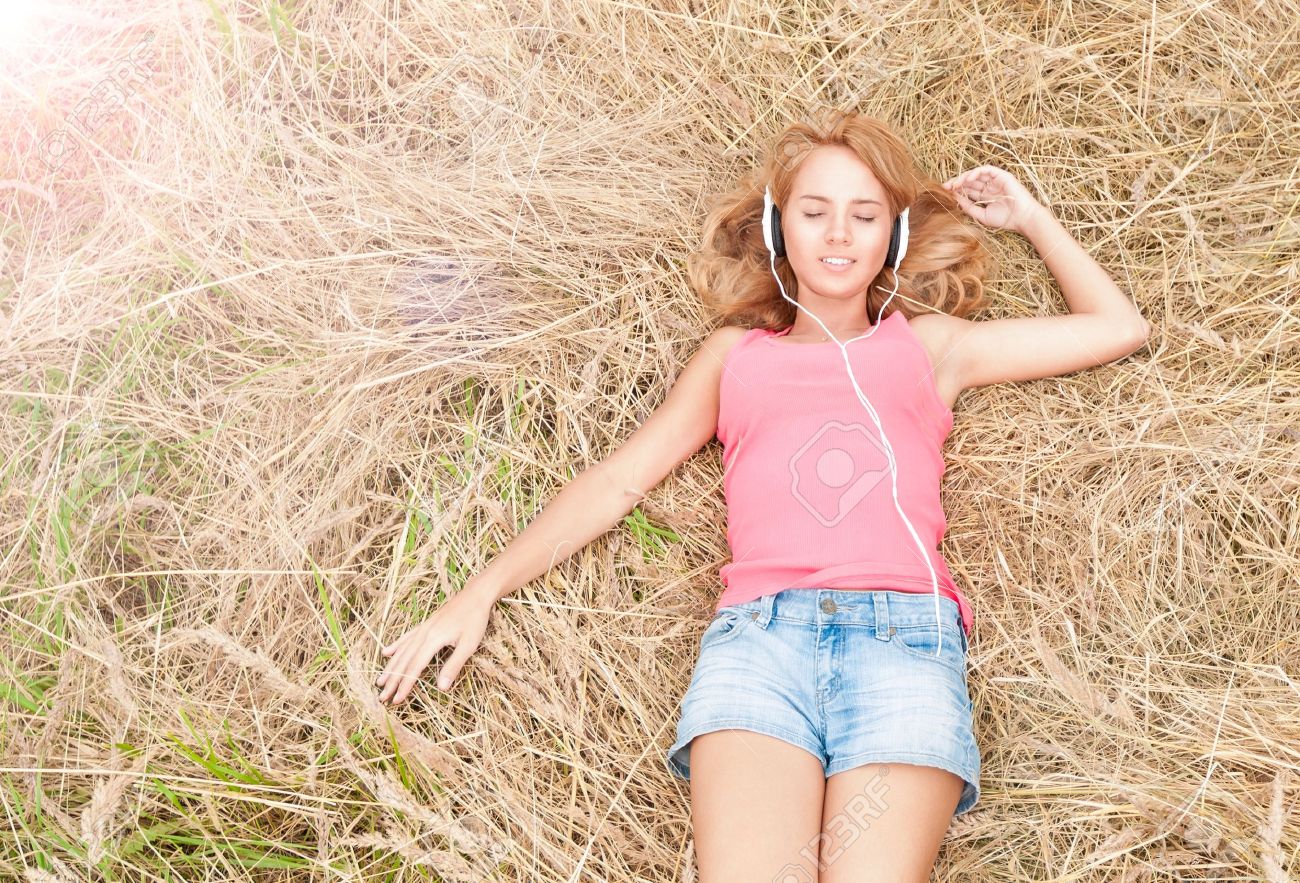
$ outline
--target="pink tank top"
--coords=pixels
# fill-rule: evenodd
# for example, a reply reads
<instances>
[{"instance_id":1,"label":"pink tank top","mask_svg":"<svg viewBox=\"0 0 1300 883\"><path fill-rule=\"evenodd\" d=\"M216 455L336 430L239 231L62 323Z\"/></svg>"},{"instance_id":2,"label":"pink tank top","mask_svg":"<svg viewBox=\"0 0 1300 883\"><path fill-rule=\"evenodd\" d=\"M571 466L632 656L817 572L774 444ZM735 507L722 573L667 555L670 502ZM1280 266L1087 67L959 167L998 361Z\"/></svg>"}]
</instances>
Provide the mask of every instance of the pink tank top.
<instances>
[{"instance_id":1,"label":"pink tank top","mask_svg":"<svg viewBox=\"0 0 1300 883\"><path fill-rule=\"evenodd\" d=\"M724 587L717 609L790 588L879 589L932 594L932 577L919 548L894 505L893 484L887 454L870 414L855 394L840 347L836 342L794 343L775 340L786 333L754 327L729 350L721 378L717 436L722 444L728 539L733 558L719 570ZM858 384L874 408L893 450L897 473L897 500L931 557L941 594L956 600L967 635L974 615L937 550L947 525L940 501L940 482L945 466L940 450L953 425L953 412L939 399L927 353L902 312L896 310L883 319L871 335L845 345Z\"/></svg>"}]
</instances>

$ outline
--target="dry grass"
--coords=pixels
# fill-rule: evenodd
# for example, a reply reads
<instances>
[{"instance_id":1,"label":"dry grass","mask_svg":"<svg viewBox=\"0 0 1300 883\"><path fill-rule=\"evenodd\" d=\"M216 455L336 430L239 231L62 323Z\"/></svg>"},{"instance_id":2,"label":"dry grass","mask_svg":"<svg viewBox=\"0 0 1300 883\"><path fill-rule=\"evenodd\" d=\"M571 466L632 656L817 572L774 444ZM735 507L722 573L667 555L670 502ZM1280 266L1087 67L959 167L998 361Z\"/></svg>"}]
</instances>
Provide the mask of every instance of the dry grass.
<instances>
[{"instance_id":1,"label":"dry grass","mask_svg":"<svg viewBox=\"0 0 1300 883\"><path fill-rule=\"evenodd\" d=\"M0 578L4 586L3 879L320 879L693 880L687 790L662 765L726 551L717 442L672 474L628 521L503 601L456 689L387 710L375 701L379 650L486 564L575 473L610 453L651 412L710 325L682 271L710 194L753 165L784 124L831 104L890 118L938 179L987 161L1015 171L1133 296L1155 329L1147 347L1123 361L1076 375L965 392L947 448L945 557L977 609L970 673L984 767L982 805L955 821L939 861L941 880L1287 880L1298 864L1300 779L1300 466L1296 7L1278 3L950 4L470 3L214 2L71 8L0 62L0 110L11 139L0 170L0 454ZM1023 238L1000 234L990 318L1058 312L1065 306L1042 262Z\"/></svg>"}]
</instances>

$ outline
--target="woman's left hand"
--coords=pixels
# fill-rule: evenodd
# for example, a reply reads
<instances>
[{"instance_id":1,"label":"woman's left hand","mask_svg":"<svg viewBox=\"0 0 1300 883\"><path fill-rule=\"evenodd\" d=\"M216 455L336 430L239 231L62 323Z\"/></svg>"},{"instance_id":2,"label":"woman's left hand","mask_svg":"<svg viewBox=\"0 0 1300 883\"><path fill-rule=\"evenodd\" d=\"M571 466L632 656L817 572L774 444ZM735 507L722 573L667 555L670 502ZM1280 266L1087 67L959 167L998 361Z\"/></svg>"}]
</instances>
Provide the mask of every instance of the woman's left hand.
<instances>
[{"instance_id":1,"label":"woman's left hand","mask_svg":"<svg viewBox=\"0 0 1300 883\"><path fill-rule=\"evenodd\" d=\"M997 229L1009 229L1023 234L1027 224L1038 212L1046 210L1011 173L996 166L984 165L966 171L944 182L942 186L955 196L959 206L966 214L985 226Z\"/></svg>"}]
</instances>

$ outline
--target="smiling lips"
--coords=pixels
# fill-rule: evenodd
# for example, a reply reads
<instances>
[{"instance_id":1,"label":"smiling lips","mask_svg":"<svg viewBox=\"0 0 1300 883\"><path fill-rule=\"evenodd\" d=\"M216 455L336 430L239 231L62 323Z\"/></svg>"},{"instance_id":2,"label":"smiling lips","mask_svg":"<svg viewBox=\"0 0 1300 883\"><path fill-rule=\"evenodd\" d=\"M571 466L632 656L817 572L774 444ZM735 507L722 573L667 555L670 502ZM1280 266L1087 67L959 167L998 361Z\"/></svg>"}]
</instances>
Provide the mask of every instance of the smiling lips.
<instances>
[{"instance_id":1,"label":"smiling lips","mask_svg":"<svg viewBox=\"0 0 1300 883\"><path fill-rule=\"evenodd\" d=\"M831 272L843 272L853 265L854 260L846 258L839 259L833 258L822 258L819 262Z\"/></svg>"}]
</instances>

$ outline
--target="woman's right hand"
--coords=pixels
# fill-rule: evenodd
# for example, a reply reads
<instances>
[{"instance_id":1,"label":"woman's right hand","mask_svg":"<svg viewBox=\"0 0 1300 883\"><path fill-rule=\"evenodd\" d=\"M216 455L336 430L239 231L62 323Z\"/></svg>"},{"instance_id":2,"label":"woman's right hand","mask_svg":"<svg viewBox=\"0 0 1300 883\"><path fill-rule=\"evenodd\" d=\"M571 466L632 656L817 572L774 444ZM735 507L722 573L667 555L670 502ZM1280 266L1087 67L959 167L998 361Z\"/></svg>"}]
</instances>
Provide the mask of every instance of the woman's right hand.
<instances>
[{"instance_id":1,"label":"woman's right hand","mask_svg":"<svg viewBox=\"0 0 1300 883\"><path fill-rule=\"evenodd\" d=\"M995 229L1009 229L1025 235L1033 218L1045 209L1012 173L997 166L983 165L961 173L941 185L953 194L960 208L968 215L983 225Z\"/></svg>"},{"instance_id":2,"label":"woman's right hand","mask_svg":"<svg viewBox=\"0 0 1300 883\"><path fill-rule=\"evenodd\" d=\"M383 655L392 657L375 683L382 688L379 697L380 702L401 703L410 694L420 674L441 649L448 646L456 648L438 674L437 687L445 692L450 689L465 662L480 645L497 598L483 587L475 589L467 585L432 614L382 650Z\"/></svg>"}]
</instances>

